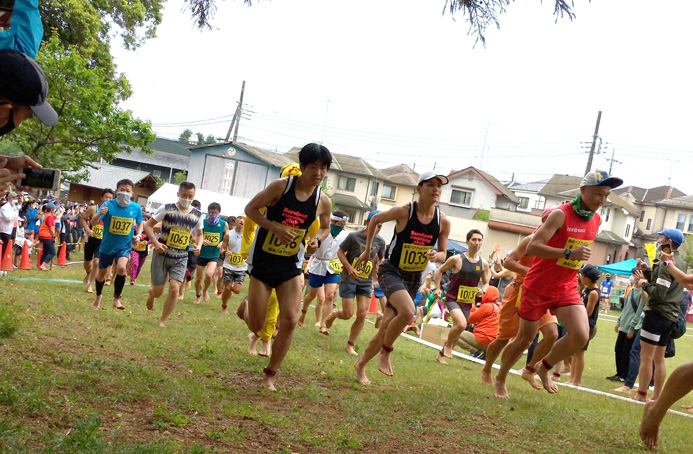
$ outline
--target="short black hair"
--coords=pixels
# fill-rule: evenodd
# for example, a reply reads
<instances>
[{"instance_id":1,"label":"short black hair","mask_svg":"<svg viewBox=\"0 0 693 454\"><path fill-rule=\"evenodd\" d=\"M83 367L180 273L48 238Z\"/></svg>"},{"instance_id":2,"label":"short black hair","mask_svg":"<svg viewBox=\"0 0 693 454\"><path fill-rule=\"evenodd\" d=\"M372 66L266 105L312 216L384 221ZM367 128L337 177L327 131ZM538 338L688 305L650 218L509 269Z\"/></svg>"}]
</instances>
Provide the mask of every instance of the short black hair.
<instances>
[{"instance_id":1,"label":"short black hair","mask_svg":"<svg viewBox=\"0 0 693 454\"><path fill-rule=\"evenodd\" d=\"M228 216L228 220L227 222L231 223L235 223L236 219L237 219L236 216Z\"/></svg>"},{"instance_id":2,"label":"short black hair","mask_svg":"<svg viewBox=\"0 0 693 454\"><path fill-rule=\"evenodd\" d=\"M221 208L220 204L216 202L213 202L208 205L208 212L212 210L215 210L221 212Z\"/></svg>"},{"instance_id":3,"label":"short black hair","mask_svg":"<svg viewBox=\"0 0 693 454\"><path fill-rule=\"evenodd\" d=\"M341 210L337 210L332 213L332 214L338 217L345 218L343 217L348 217L348 215L345 211Z\"/></svg>"},{"instance_id":4,"label":"short black hair","mask_svg":"<svg viewBox=\"0 0 693 454\"><path fill-rule=\"evenodd\" d=\"M482 238L483 240L483 236L482 232L477 229L473 229L469 231L466 236L466 240L469 241L472 237L475 234L479 234Z\"/></svg>"},{"instance_id":5,"label":"short black hair","mask_svg":"<svg viewBox=\"0 0 693 454\"><path fill-rule=\"evenodd\" d=\"M189 181L184 181L179 184L179 191L182 190L190 190L190 189L194 190L196 189L195 184Z\"/></svg>"},{"instance_id":6,"label":"short black hair","mask_svg":"<svg viewBox=\"0 0 693 454\"><path fill-rule=\"evenodd\" d=\"M328 170L330 168L332 160L331 152L325 146L314 143L309 143L302 148L298 154L299 162L304 168L312 163L319 162L327 166Z\"/></svg>"},{"instance_id":7,"label":"short black hair","mask_svg":"<svg viewBox=\"0 0 693 454\"><path fill-rule=\"evenodd\" d=\"M116 190L122 185L128 185L134 189L134 183L129 179L123 179L119 181L118 181L116 185Z\"/></svg>"},{"instance_id":8,"label":"short black hair","mask_svg":"<svg viewBox=\"0 0 693 454\"><path fill-rule=\"evenodd\" d=\"M108 188L104 188L102 192L102 197L109 193L114 197L115 197L115 193L113 189Z\"/></svg>"},{"instance_id":9,"label":"short black hair","mask_svg":"<svg viewBox=\"0 0 693 454\"><path fill-rule=\"evenodd\" d=\"M192 203L191 205L195 208L199 210L200 208L201 210L201 202L199 200L195 199Z\"/></svg>"}]
</instances>

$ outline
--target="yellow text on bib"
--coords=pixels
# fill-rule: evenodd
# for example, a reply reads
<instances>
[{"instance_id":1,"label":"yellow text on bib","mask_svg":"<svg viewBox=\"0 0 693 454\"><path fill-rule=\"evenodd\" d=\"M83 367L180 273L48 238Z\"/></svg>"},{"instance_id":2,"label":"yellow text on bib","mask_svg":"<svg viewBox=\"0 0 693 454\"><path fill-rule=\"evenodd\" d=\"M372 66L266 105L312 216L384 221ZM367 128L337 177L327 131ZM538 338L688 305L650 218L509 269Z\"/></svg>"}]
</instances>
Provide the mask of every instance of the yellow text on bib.
<instances>
[{"instance_id":1,"label":"yellow text on bib","mask_svg":"<svg viewBox=\"0 0 693 454\"><path fill-rule=\"evenodd\" d=\"M237 267L241 267L242 266L244 261L242 255L239 253L232 252L231 255L226 258L227 264L231 266Z\"/></svg>"},{"instance_id":2,"label":"yellow text on bib","mask_svg":"<svg viewBox=\"0 0 693 454\"><path fill-rule=\"evenodd\" d=\"M203 235L203 239L209 241L210 244L207 246L218 246L218 245L220 241L220 233L218 232L214 233L210 232L204 232Z\"/></svg>"},{"instance_id":3,"label":"yellow text on bib","mask_svg":"<svg viewBox=\"0 0 693 454\"><path fill-rule=\"evenodd\" d=\"M93 231L92 238L97 239L102 239L103 237L103 225L97 225L93 227L92 233Z\"/></svg>"},{"instance_id":4,"label":"yellow text on bib","mask_svg":"<svg viewBox=\"0 0 693 454\"><path fill-rule=\"evenodd\" d=\"M468 287L460 285L458 291L457 302L460 303L472 304L475 300L477 292L477 287Z\"/></svg>"},{"instance_id":5,"label":"yellow text on bib","mask_svg":"<svg viewBox=\"0 0 693 454\"><path fill-rule=\"evenodd\" d=\"M166 243L166 245L175 249L184 249L188 247L190 238L190 233L182 230L176 229L170 229Z\"/></svg>"},{"instance_id":6,"label":"yellow text on bib","mask_svg":"<svg viewBox=\"0 0 693 454\"><path fill-rule=\"evenodd\" d=\"M342 268L341 261L337 258L338 259L333 259L329 261L329 266L331 270L335 273L340 273Z\"/></svg>"},{"instance_id":7,"label":"yellow text on bib","mask_svg":"<svg viewBox=\"0 0 693 454\"><path fill-rule=\"evenodd\" d=\"M274 222L284 228L292 230L296 235L290 244L284 244L275 236L273 232L269 231L268 232L262 247L262 250L271 254L285 257L289 257L298 254L302 242L306 234L306 230L287 226Z\"/></svg>"},{"instance_id":8,"label":"yellow text on bib","mask_svg":"<svg viewBox=\"0 0 693 454\"><path fill-rule=\"evenodd\" d=\"M427 252L431 249L431 246L425 245L418 245L407 243L402 244L402 250L400 259L399 268L404 271L411 272L417 272L422 271L425 269L428 262L428 256Z\"/></svg>"},{"instance_id":9,"label":"yellow text on bib","mask_svg":"<svg viewBox=\"0 0 693 454\"><path fill-rule=\"evenodd\" d=\"M367 261L369 262L363 263L359 268L355 268L358 273L358 277L361 278L368 279L372 271L373 265L371 261ZM353 261L352 266L355 266L358 259L358 257L356 257Z\"/></svg>"},{"instance_id":10,"label":"yellow text on bib","mask_svg":"<svg viewBox=\"0 0 693 454\"><path fill-rule=\"evenodd\" d=\"M593 242L589 240L574 239L569 237L566 242L564 249L574 249L580 246L586 246L591 247ZM576 270L578 270L583 266L583 261L566 259L567 258L562 258L557 261L557 265Z\"/></svg>"},{"instance_id":11,"label":"yellow text on bib","mask_svg":"<svg viewBox=\"0 0 693 454\"><path fill-rule=\"evenodd\" d=\"M109 233L117 235L129 235L133 230L133 224L134 220L130 218L127 218L112 216L109 228Z\"/></svg>"}]
</instances>

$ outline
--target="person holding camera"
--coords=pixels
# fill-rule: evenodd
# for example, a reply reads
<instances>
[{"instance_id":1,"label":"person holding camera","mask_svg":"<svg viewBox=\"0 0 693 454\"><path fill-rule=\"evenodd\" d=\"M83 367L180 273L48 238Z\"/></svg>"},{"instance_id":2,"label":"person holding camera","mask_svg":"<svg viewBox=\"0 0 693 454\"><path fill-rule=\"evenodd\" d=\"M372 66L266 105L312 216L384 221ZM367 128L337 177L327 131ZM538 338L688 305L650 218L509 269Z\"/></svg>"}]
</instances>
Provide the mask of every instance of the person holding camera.
<instances>
[{"instance_id":1,"label":"person holding camera","mask_svg":"<svg viewBox=\"0 0 693 454\"><path fill-rule=\"evenodd\" d=\"M500 305L500 294L498 290L495 286L489 286L479 301L472 307L468 321L471 325L475 325L473 331L463 331L458 339L457 344L460 348L467 350L473 353L480 350L485 353L488 345L496 339L499 325Z\"/></svg>"}]
</instances>

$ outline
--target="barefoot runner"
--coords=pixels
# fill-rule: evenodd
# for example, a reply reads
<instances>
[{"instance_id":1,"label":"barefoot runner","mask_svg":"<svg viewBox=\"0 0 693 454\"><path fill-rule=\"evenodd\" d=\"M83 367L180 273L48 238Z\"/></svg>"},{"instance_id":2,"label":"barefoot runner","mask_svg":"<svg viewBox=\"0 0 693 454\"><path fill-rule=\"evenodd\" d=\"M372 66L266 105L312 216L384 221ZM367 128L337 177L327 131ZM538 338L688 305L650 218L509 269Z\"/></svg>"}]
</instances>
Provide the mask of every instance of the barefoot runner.
<instances>
[{"instance_id":1,"label":"barefoot runner","mask_svg":"<svg viewBox=\"0 0 693 454\"><path fill-rule=\"evenodd\" d=\"M398 206L374 216L368 226L365 250L356 262L356 269L370 261L370 253L377 226L388 221L395 220L396 224L393 238L388 249L388 255L379 268L378 279L382 290L388 300L378 331L370 341L362 356L354 365L360 385L371 384L366 375L365 367L372 358L379 353L378 370L389 376L393 375L390 358L394 343L415 314L414 298L421 283L421 274L429 261L443 262L446 256L448 237L450 230L450 222L444 214L440 212L436 205L439 200L443 185L448 183L447 177L431 172L425 172L419 176L417 187L419 200L402 206ZM438 253L432 248L438 240Z\"/></svg>"},{"instance_id":2,"label":"barefoot runner","mask_svg":"<svg viewBox=\"0 0 693 454\"><path fill-rule=\"evenodd\" d=\"M549 215L546 221L533 235L527 247L527 253L535 258L524 280L518 313L521 318L518 335L503 352L500 369L495 379L494 392L496 397L509 398L506 386L507 375L513 365L521 358L523 351L530 346L536 334L540 318L550 309L566 327L567 334L556 342L548 354L536 362L534 368L539 376L545 389L550 393L557 393L557 387L551 378L550 371L554 364L571 356L585 345L589 336L589 326L585 307L576 286L576 275L585 260L590 258L592 243L598 231L600 216L596 212L606 201L611 189L622 184L622 180L608 175L605 171L596 170L589 173L583 178L578 193L572 202L561 205Z\"/></svg>"},{"instance_id":3,"label":"barefoot runner","mask_svg":"<svg viewBox=\"0 0 693 454\"><path fill-rule=\"evenodd\" d=\"M100 306L105 279L110 266L115 262L116 268L116 276L114 280L114 295L113 306L117 309L123 310L121 298L126 279L127 266L132 246L138 246L143 228L141 205L131 201L134 185L132 181L126 179L118 182L116 188L116 199L104 202L98 212L90 221L92 228L96 227L101 221L103 226L103 238L99 247L98 273L95 281L96 293L92 308L98 310ZM135 225L138 233L134 235Z\"/></svg>"},{"instance_id":4,"label":"barefoot runner","mask_svg":"<svg viewBox=\"0 0 693 454\"><path fill-rule=\"evenodd\" d=\"M353 266L360 255L364 252L366 243L366 233L370 220L380 211L371 211L367 217L365 229L350 233L339 247L338 256L343 267L339 283L339 290L342 301L342 310L331 310L326 320L326 328L330 328L336 318L344 320L350 320L354 314L354 296L357 300L356 320L352 323L349 339L347 343L346 351L355 356L359 356L354 349L356 339L362 330L367 316L371 297L373 291L372 284L373 272L378 269L380 261L384 258L386 245L384 239L378 235L382 225L377 225L368 262L358 270Z\"/></svg>"},{"instance_id":5,"label":"barefoot runner","mask_svg":"<svg viewBox=\"0 0 693 454\"><path fill-rule=\"evenodd\" d=\"M197 273L195 281L196 298L192 304L199 304L204 294L204 302L210 301L209 289L214 278L217 267L220 254L221 243L228 231L228 226L226 222L220 218L221 207L219 203L213 202L208 206L208 212L207 217L203 222L203 241L200 253L196 260L197 264ZM202 286L204 278L204 291Z\"/></svg>"},{"instance_id":6,"label":"barefoot runner","mask_svg":"<svg viewBox=\"0 0 693 454\"><path fill-rule=\"evenodd\" d=\"M228 313L228 302L233 294L239 294L242 288L245 279L247 268L242 252L243 237L245 214L241 214L236 218L234 229L227 232L224 236L222 244L222 250L225 257L222 268L223 272L222 281L224 285L222 293L222 309L223 313Z\"/></svg>"},{"instance_id":7,"label":"barefoot runner","mask_svg":"<svg viewBox=\"0 0 693 454\"><path fill-rule=\"evenodd\" d=\"M263 386L275 391L274 377L291 345L300 305L302 282L302 267L304 252L304 242L308 229L318 216L321 226L315 238L311 240L311 247L317 247L318 239L323 242L329 233L328 229L332 204L329 198L321 192L320 185L330 167L332 159L328 149L321 145L312 143L303 147L299 153L301 176L292 176L274 181L256 195L246 206L246 216L258 224L258 230L247 260L250 278L248 298L243 317L252 333L258 333L266 323L268 302L272 289L275 289L279 306L280 329L273 346L269 364L264 370ZM260 211L266 207L265 215Z\"/></svg>"},{"instance_id":8,"label":"barefoot runner","mask_svg":"<svg viewBox=\"0 0 693 454\"><path fill-rule=\"evenodd\" d=\"M87 286L86 293L93 293L93 286L98 270L98 252L103 236L103 222L99 222L96 226L91 226L90 220L97 212L99 205L92 203L89 207L80 217L80 222L87 237L84 252L84 260L83 264L86 274L84 281ZM101 204L114 199L116 193L111 189L107 188L102 191Z\"/></svg>"}]
</instances>

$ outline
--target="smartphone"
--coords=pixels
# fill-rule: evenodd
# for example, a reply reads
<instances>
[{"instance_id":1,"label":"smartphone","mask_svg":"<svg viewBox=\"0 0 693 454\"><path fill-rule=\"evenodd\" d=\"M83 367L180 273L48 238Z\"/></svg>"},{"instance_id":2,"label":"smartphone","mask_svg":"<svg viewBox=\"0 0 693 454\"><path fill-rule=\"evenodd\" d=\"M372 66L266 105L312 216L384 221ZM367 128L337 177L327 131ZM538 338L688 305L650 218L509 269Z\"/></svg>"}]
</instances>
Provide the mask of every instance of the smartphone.
<instances>
[{"instance_id":1,"label":"smartphone","mask_svg":"<svg viewBox=\"0 0 693 454\"><path fill-rule=\"evenodd\" d=\"M18 172L27 175L22 179L18 181L17 185L21 187L24 186L32 189L49 190L55 191L59 189L61 171L57 169L49 169L23 168Z\"/></svg>"},{"instance_id":2,"label":"smartphone","mask_svg":"<svg viewBox=\"0 0 693 454\"><path fill-rule=\"evenodd\" d=\"M661 252L668 254L671 254L671 245L669 244L662 244L660 248Z\"/></svg>"},{"instance_id":3,"label":"smartphone","mask_svg":"<svg viewBox=\"0 0 693 454\"><path fill-rule=\"evenodd\" d=\"M0 0L0 27L6 29L10 27L11 18L14 5L14 0Z\"/></svg>"}]
</instances>

